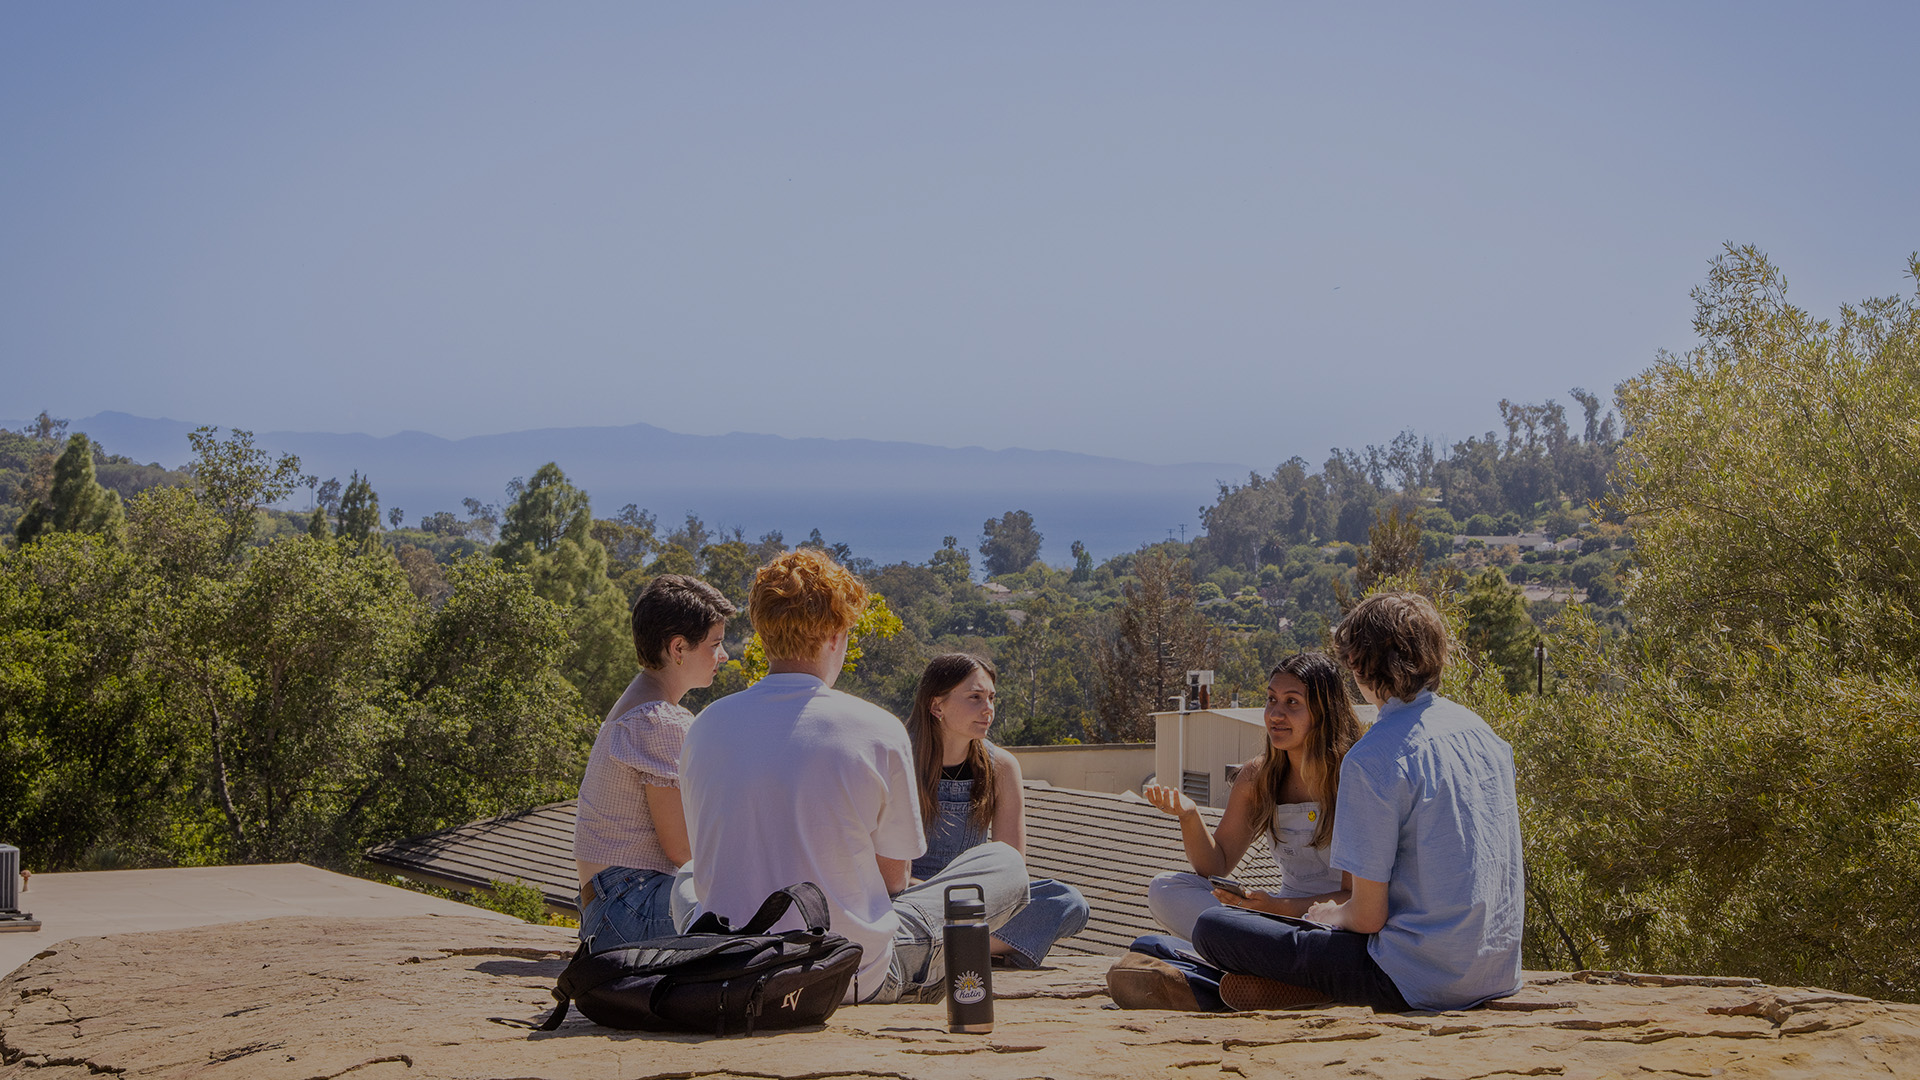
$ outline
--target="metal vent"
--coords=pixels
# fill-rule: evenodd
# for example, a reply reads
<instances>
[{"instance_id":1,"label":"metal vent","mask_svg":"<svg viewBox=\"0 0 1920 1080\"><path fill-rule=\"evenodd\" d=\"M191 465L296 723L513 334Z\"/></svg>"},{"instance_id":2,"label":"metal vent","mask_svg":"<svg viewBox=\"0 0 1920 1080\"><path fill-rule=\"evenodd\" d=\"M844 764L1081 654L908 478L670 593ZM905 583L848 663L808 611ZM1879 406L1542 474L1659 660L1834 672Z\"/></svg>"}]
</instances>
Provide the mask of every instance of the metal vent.
<instances>
[{"instance_id":1,"label":"metal vent","mask_svg":"<svg viewBox=\"0 0 1920 1080\"><path fill-rule=\"evenodd\" d=\"M19 885L20 854L18 849L12 845L0 844L0 912L17 911L20 902Z\"/></svg>"},{"instance_id":2,"label":"metal vent","mask_svg":"<svg viewBox=\"0 0 1920 1080\"><path fill-rule=\"evenodd\" d=\"M1211 804L1211 787L1209 774L1204 772L1184 771L1182 775L1182 792L1199 805L1206 806Z\"/></svg>"}]
</instances>

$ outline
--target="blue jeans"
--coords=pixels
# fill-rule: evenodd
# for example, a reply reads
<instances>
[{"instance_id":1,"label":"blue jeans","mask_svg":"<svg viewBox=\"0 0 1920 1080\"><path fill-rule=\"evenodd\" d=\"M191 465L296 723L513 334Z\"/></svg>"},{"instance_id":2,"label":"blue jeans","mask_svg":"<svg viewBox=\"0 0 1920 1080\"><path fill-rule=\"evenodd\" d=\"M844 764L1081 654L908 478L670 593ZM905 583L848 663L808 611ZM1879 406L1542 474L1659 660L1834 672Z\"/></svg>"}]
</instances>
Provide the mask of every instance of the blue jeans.
<instances>
[{"instance_id":1,"label":"blue jeans","mask_svg":"<svg viewBox=\"0 0 1920 1080\"><path fill-rule=\"evenodd\" d=\"M672 936L677 933L670 915L670 899L675 875L667 872L615 866L601 871L590 878L595 898L582 904L579 936L591 952L604 951L627 943Z\"/></svg>"},{"instance_id":2,"label":"blue jeans","mask_svg":"<svg viewBox=\"0 0 1920 1080\"><path fill-rule=\"evenodd\" d=\"M1259 976L1321 991L1341 1004L1366 1005L1382 1012L1404 1012L1412 1009L1398 989L1367 951L1372 936L1341 930L1308 929L1240 908L1223 905L1202 913L1194 925L1193 948L1206 963L1221 971Z\"/></svg>"},{"instance_id":3,"label":"blue jeans","mask_svg":"<svg viewBox=\"0 0 1920 1080\"><path fill-rule=\"evenodd\" d=\"M1029 892L1026 866L1020 854L1005 843L987 842L964 850L937 875L892 897L892 906L900 921L893 938L893 954L889 973L883 985L875 990L860 987L863 1003L934 1002L945 1000L946 970L944 950L945 888L958 884L979 884L984 891L988 926L997 933L1027 905Z\"/></svg>"}]
</instances>

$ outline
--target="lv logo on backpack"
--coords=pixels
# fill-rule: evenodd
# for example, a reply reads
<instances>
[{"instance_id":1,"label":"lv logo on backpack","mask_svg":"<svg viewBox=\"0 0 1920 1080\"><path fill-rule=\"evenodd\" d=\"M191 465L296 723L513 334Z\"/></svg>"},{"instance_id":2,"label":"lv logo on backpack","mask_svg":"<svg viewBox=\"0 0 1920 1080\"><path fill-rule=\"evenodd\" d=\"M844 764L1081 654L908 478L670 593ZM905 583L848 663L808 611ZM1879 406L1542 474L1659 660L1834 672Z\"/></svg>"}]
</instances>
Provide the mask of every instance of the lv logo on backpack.
<instances>
[{"instance_id":1,"label":"lv logo on backpack","mask_svg":"<svg viewBox=\"0 0 1920 1080\"><path fill-rule=\"evenodd\" d=\"M830 911L823 893L813 882L802 882L770 895L746 925L735 931L718 915L704 914L684 935L623 944L590 955L584 942L552 991L559 1004L540 1029L553 1031L565 1020L571 1003L596 1024L620 1029L752 1034L756 1028L796 1027L824 1022L838 1008L860 964L861 948L830 931ZM797 907L808 928L776 934L766 932L792 907Z\"/></svg>"}]
</instances>

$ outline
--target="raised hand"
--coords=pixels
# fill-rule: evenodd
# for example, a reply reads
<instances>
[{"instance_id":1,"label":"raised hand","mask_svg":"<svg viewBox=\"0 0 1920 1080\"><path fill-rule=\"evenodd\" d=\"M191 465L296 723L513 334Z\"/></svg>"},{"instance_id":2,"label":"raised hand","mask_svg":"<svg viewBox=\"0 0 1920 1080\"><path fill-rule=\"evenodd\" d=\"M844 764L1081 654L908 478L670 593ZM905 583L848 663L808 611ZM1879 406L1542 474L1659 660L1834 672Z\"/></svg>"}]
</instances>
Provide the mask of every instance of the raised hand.
<instances>
[{"instance_id":1,"label":"raised hand","mask_svg":"<svg viewBox=\"0 0 1920 1080\"><path fill-rule=\"evenodd\" d=\"M1193 800L1180 791L1157 784L1148 784L1142 790L1142 795L1148 802L1163 812L1172 816L1181 817L1191 813L1197 813L1197 806Z\"/></svg>"}]
</instances>

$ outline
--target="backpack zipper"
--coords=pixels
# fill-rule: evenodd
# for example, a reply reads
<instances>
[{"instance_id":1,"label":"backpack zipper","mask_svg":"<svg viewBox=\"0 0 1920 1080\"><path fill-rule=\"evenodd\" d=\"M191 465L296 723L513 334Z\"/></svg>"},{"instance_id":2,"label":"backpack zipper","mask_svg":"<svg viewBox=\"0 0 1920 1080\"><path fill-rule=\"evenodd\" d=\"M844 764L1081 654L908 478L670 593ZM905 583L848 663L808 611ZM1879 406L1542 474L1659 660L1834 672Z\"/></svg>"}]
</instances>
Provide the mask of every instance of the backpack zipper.
<instances>
[{"instance_id":1,"label":"backpack zipper","mask_svg":"<svg viewBox=\"0 0 1920 1080\"><path fill-rule=\"evenodd\" d=\"M756 1020L762 1012L766 984L771 975L762 977L755 985L749 999L746 1013L745 1030L745 1035L750 1037L754 1032Z\"/></svg>"}]
</instances>

